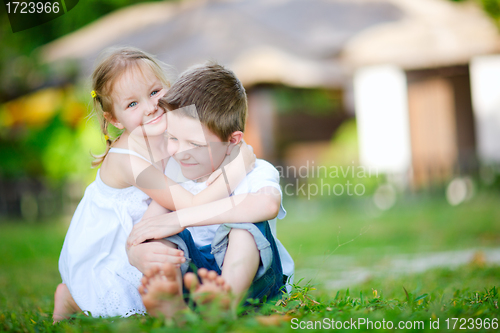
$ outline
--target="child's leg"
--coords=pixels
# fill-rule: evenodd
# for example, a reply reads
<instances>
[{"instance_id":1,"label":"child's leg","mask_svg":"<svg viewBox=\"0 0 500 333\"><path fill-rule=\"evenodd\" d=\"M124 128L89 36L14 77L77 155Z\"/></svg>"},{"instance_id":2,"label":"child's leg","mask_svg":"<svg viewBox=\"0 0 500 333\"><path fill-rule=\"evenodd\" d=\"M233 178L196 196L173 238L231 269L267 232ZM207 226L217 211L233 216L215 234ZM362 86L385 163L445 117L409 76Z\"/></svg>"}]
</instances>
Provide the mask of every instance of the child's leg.
<instances>
[{"instance_id":1,"label":"child's leg","mask_svg":"<svg viewBox=\"0 0 500 333\"><path fill-rule=\"evenodd\" d=\"M54 303L53 322L55 323L62 320L67 319L72 314L80 312L81 310L72 297L69 290L65 284L59 284L56 290L54 298Z\"/></svg>"},{"instance_id":2,"label":"child's leg","mask_svg":"<svg viewBox=\"0 0 500 333\"><path fill-rule=\"evenodd\" d=\"M236 297L235 306L245 297L262 300L266 298L278 296L283 285L283 276L280 258L274 237L267 221L257 223L245 223L223 224L217 231L212 244L212 253L221 267L223 278L231 288Z\"/></svg>"},{"instance_id":3,"label":"child's leg","mask_svg":"<svg viewBox=\"0 0 500 333\"><path fill-rule=\"evenodd\" d=\"M231 290L236 297L235 304L239 303L250 287L256 275L260 261L260 254L253 236L249 231L242 229L232 229L229 233L228 237L229 241L225 256L221 275L225 281L231 288Z\"/></svg>"}]
</instances>

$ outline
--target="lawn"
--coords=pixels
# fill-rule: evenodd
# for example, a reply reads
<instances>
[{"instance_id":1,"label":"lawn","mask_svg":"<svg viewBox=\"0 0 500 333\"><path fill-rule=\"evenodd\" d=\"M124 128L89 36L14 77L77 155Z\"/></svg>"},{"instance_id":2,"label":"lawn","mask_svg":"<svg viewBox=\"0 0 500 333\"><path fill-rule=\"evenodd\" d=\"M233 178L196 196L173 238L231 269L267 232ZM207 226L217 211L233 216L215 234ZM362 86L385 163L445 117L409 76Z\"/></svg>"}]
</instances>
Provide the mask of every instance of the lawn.
<instances>
[{"instance_id":1,"label":"lawn","mask_svg":"<svg viewBox=\"0 0 500 333\"><path fill-rule=\"evenodd\" d=\"M370 329L369 322L381 331L388 330L389 320L395 329L400 322L414 329L420 325L429 331L444 330L461 328L494 331L499 317L497 289L500 285L500 267L487 262L482 254L499 248L500 241L500 196L496 193L480 193L471 200L457 207L449 206L441 196L412 196L400 200L396 206L385 212L377 211L368 199L325 201L285 200L288 217L278 223L278 236L296 261L296 287L291 295L277 303L267 304L258 311L245 311L237 318L207 310L186 314L186 327L180 328L165 321L149 317L95 319L81 316L52 327L50 318L53 305L53 292L60 279L57 267L57 260L68 223L68 218L31 224L22 221L0 222L0 331L39 332L62 332L185 331L271 331L293 330L300 328L328 329L337 325L355 325L346 328L360 330ZM419 256L440 253L454 253L469 249L476 253L472 260L453 266L446 265L418 271L407 268L396 270L389 263L405 261L410 263ZM352 279L340 287L336 287L346 273Z\"/></svg>"}]
</instances>

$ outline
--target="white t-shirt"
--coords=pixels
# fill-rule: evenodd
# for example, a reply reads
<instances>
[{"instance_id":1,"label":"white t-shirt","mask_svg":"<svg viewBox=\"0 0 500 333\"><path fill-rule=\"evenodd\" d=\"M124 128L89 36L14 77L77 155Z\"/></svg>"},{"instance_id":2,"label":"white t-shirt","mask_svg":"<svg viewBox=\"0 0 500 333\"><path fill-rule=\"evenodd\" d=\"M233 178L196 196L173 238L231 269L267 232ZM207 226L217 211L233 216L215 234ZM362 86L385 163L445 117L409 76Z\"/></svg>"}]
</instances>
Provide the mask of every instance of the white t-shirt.
<instances>
[{"instance_id":1,"label":"white t-shirt","mask_svg":"<svg viewBox=\"0 0 500 333\"><path fill-rule=\"evenodd\" d=\"M256 159L255 168L250 172L246 176L233 192L233 195L248 193L254 193L265 187L273 187L279 190L282 197L282 192L279 183L279 173L273 165L266 161L261 159ZM174 158L170 158L166 166L165 174L171 179L175 181L188 191L196 195L207 187L206 182L197 182L188 179L183 176L181 168ZM269 221L269 225L277 246L280 258L282 264L283 274L290 277L294 274L294 262L290 255L281 243L276 236L276 218ZM191 232L195 244L199 247L211 244L219 225L211 225L207 226L199 226L186 228ZM286 216L286 212L282 205L281 206L277 218L282 219Z\"/></svg>"}]
</instances>

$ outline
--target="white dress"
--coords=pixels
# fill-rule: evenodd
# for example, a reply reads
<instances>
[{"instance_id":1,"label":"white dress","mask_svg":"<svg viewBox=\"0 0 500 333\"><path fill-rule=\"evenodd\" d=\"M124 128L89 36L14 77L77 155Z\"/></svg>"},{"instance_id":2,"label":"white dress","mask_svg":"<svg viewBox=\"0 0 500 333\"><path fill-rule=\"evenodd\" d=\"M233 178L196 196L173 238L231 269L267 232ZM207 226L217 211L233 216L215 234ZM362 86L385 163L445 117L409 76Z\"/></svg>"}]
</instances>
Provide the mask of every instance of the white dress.
<instances>
[{"instance_id":1,"label":"white dress","mask_svg":"<svg viewBox=\"0 0 500 333\"><path fill-rule=\"evenodd\" d=\"M93 317L128 316L138 313L146 313L138 289L142 275L140 271L129 264L125 248L127 238L135 223L139 222L152 200L145 193L133 186L122 189L113 188L105 184L101 179L98 170L96 180L87 187L83 198L77 208L73 217L64 242L59 261L59 270L63 281L67 286L71 294L78 305L83 311L90 312ZM111 147L109 153L131 154L147 160L133 151Z\"/></svg>"}]
</instances>

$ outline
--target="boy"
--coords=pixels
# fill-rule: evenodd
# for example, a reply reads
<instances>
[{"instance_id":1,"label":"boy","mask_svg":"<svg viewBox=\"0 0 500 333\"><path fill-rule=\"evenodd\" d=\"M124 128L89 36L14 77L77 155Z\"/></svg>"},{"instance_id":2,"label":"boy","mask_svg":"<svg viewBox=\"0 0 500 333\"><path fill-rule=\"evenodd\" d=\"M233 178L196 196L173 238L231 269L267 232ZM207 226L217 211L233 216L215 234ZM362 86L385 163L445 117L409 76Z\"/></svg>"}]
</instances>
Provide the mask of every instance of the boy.
<instances>
[{"instance_id":1,"label":"boy","mask_svg":"<svg viewBox=\"0 0 500 333\"><path fill-rule=\"evenodd\" d=\"M257 160L254 168L238 186L229 184L228 192L234 196L207 205L156 216L138 223L129 237L129 261L146 274L140 289L146 307L151 314L160 313L172 318L176 312L183 308L180 274L176 265L168 263L150 270L145 269L144 256L139 259L140 247L148 245L142 241L167 237L165 242L169 247L173 244L185 253L187 260L180 268L184 274L184 284L199 295L207 291L213 294L226 294L230 289L238 303L245 295L255 299L278 296L285 279L293 275L293 261L285 249L275 237L276 217L283 218L286 213L281 205L282 198L277 170L266 161ZM206 188L206 181L212 173L223 169L223 161L242 140L247 113L246 93L241 83L232 72L215 63L209 63L186 70L160 101L160 106L167 110L168 128L168 151L172 157L168 162L166 174L195 195ZM189 260L200 269L199 274L202 281L201 287L192 273L187 273ZM150 209L159 212L163 209L153 202Z\"/></svg>"}]
</instances>

